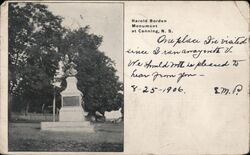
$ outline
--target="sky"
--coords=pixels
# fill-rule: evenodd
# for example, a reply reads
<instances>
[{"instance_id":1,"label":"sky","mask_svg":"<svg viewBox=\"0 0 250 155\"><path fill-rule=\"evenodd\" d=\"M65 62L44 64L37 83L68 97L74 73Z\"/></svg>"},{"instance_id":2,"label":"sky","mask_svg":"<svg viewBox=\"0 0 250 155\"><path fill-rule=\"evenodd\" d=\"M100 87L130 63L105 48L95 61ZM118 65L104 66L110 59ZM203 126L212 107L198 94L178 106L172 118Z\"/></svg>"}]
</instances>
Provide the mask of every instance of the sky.
<instances>
[{"instance_id":1,"label":"sky","mask_svg":"<svg viewBox=\"0 0 250 155\"><path fill-rule=\"evenodd\" d=\"M123 82L123 7L122 3L109 3L111 4L105 3L46 3L49 9L54 15L58 15L64 18L62 25L66 27L66 28L75 29L89 25L90 27L89 32L94 34L103 36L103 40L102 44L98 49L103 52L113 60L114 60L116 64L115 68L117 69L117 75L119 76L119 80Z\"/></svg>"}]
</instances>

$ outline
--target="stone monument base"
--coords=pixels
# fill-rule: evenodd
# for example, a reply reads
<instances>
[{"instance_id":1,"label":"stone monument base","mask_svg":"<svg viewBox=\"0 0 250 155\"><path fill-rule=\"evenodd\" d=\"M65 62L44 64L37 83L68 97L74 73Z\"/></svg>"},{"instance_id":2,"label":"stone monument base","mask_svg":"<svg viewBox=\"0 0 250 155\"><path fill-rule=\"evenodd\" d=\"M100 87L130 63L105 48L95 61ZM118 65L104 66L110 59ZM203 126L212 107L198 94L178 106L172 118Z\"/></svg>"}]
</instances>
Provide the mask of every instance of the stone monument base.
<instances>
[{"instance_id":1,"label":"stone monument base","mask_svg":"<svg viewBox=\"0 0 250 155\"><path fill-rule=\"evenodd\" d=\"M87 122L85 121L83 122L41 122L41 130L50 131L63 131L80 132L94 132L94 126L89 123L91 122Z\"/></svg>"},{"instance_id":2,"label":"stone monument base","mask_svg":"<svg viewBox=\"0 0 250 155\"><path fill-rule=\"evenodd\" d=\"M70 106L68 107L63 107L60 109L59 116L59 121L67 121L72 122L70 121L74 122L76 121L78 122L85 121L84 111L83 110L81 106Z\"/></svg>"}]
</instances>

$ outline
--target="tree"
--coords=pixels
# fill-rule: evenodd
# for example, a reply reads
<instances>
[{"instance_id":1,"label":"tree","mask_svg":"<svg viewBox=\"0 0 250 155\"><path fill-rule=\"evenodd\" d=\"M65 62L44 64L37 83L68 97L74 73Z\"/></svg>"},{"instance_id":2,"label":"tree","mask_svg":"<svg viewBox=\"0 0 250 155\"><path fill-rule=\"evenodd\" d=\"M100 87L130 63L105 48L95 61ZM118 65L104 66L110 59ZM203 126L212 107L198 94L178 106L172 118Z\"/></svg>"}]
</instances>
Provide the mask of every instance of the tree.
<instances>
[{"instance_id":1,"label":"tree","mask_svg":"<svg viewBox=\"0 0 250 155\"><path fill-rule=\"evenodd\" d=\"M116 74L115 63L111 59L98 49L102 42L102 38L103 37L88 33L89 27L88 26L72 31L68 31L64 41L64 53L68 55L69 62L73 61L77 65L76 69L78 72L77 76L78 82L78 87L83 93L84 109L90 113L90 114L94 115L96 111L100 112L104 115L105 111L118 110L123 104L123 84L119 80L118 76ZM64 68L67 69L67 63Z\"/></svg>"},{"instance_id":2,"label":"tree","mask_svg":"<svg viewBox=\"0 0 250 155\"><path fill-rule=\"evenodd\" d=\"M62 39L65 29L61 26L62 18L54 15L48 10L47 6L37 3L9 3L9 49L8 53L9 59L9 90L10 102L17 101L13 104L25 104L17 107L26 107L26 111L28 111L31 103L33 109L41 108L41 104L47 103L47 104L52 102L53 94L53 90L52 81L58 67L58 63L61 59L62 55L59 53L62 42ZM18 98L18 100L10 100L14 98Z\"/></svg>"},{"instance_id":3,"label":"tree","mask_svg":"<svg viewBox=\"0 0 250 155\"><path fill-rule=\"evenodd\" d=\"M77 30L67 30L61 26L62 18L54 15L48 10L47 6L37 3L9 3L9 49L8 53L9 59L9 94L10 98L9 103L14 103L17 111L26 106L26 113L29 109L35 111L39 111L44 104L51 104L53 97L53 89L52 82L58 68L59 61L64 59L67 54L70 63L72 61L77 65L78 75L77 73L78 87L84 94L83 99L85 103L85 110L93 114L98 111L104 115L105 111L117 110L123 106L123 86L116 75L115 64L111 59L98 49L102 42L102 37L88 33L89 28L88 26L80 28ZM69 67L66 61L64 72ZM57 97L62 89L57 89ZM62 84L64 89L66 84L64 81Z\"/></svg>"}]
</instances>

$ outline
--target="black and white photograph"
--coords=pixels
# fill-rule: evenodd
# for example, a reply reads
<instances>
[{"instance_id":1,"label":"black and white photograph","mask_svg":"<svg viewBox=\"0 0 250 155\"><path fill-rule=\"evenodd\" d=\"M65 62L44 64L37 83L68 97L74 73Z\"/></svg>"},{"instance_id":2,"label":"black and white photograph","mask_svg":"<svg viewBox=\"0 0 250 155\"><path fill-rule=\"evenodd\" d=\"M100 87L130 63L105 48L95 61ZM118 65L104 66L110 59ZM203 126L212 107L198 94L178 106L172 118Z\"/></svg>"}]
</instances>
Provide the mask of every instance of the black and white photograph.
<instances>
[{"instance_id":1,"label":"black and white photograph","mask_svg":"<svg viewBox=\"0 0 250 155\"><path fill-rule=\"evenodd\" d=\"M8 5L8 152L15 152L123 152L124 134L124 127L123 120L124 116L123 69L123 3L117 2L103 2L99 3L91 2L9 2Z\"/></svg>"}]
</instances>

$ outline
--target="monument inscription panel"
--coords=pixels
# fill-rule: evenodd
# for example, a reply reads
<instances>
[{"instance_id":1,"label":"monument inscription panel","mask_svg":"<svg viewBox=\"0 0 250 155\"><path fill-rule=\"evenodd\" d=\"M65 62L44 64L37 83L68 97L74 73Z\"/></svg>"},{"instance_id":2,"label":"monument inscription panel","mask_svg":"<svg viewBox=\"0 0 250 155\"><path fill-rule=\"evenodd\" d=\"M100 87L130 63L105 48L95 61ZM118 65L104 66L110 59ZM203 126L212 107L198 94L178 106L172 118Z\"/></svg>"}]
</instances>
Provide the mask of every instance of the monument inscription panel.
<instances>
[{"instance_id":1,"label":"monument inscription panel","mask_svg":"<svg viewBox=\"0 0 250 155\"><path fill-rule=\"evenodd\" d=\"M63 97L63 106L79 106L79 96L70 96L68 97Z\"/></svg>"}]
</instances>

